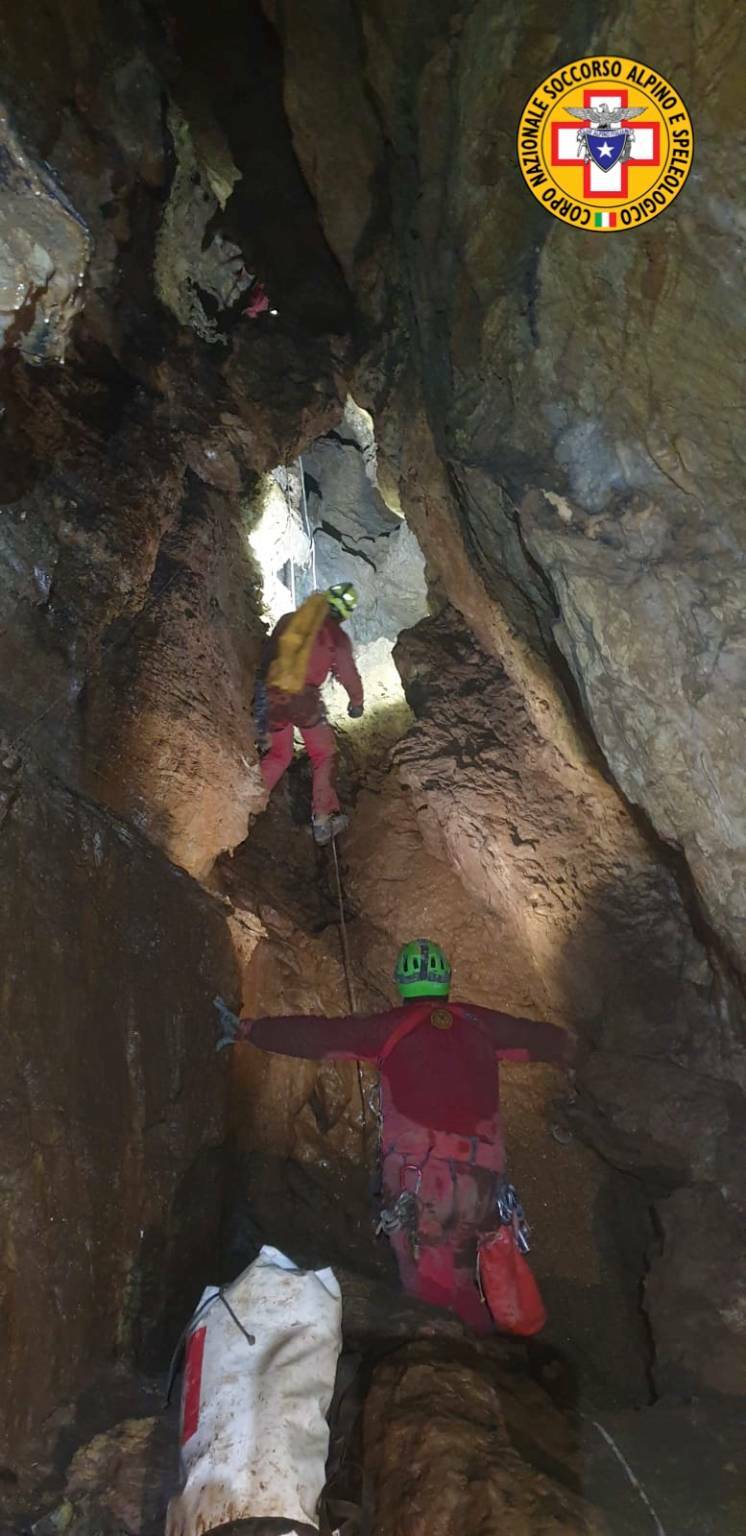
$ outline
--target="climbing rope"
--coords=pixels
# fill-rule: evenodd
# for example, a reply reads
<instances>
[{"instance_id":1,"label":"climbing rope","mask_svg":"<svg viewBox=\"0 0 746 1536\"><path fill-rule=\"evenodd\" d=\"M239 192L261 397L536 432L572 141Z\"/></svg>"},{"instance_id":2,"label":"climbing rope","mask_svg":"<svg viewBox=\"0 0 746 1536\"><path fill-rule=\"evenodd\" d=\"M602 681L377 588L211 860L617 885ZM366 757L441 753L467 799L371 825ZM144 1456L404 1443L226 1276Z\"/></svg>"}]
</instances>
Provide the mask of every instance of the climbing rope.
<instances>
[{"instance_id":1,"label":"climbing rope","mask_svg":"<svg viewBox=\"0 0 746 1536\"><path fill-rule=\"evenodd\" d=\"M316 530L311 528L307 502L302 456L298 456L302 506L306 531L310 546L311 558L312 590L316 591L317 581L315 535Z\"/></svg>"},{"instance_id":2,"label":"climbing rope","mask_svg":"<svg viewBox=\"0 0 746 1536\"><path fill-rule=\"evenodd\" d=\"M340 919L339 925L344 967L350 1008L351 1012L357 1012L356 1003L352 979L344 909L343 895L338 857L336 846L336 838L333 837L331 841Z\"/></svg>"},{"instance_id":3,"label":"climbing rope","mask_svg":"<svg viewBox=\"0 0 746 1536\"><path fill-rule=\"evenodd\" d=\"M592 1421L594 1426L607 1444L622 1467L631 1485L636 1491L642 1502L650 1513L651 1518L654 1523L656 1536L667 1536L665 1531L646 1491L636 1476L616 1442L608 1430L599 1421Z\"/></svg>"},{"instance_id":4,"label":"climbing rope","mask_svg":"<svg viewBox=\"0 0 746 1536\"><path fill-rule=\"evenodd\" d=\"M335 838L333 837L331 842L339 911L339 928L343 960L350 1010L354 1014L357 1010L352 975L348 943L341 876ZM367 1153L367 1118L362 1066L359 1058L356 1063L361 1109L361 1123L364 1153Z\"/></svg>"},{"instance_id":5,"label":"climbing rope","mask_svg":"<svg viewBox=\"0 0 746 1536\"><path fill-rule=\"evenodd\" d=\"M284 467L285 480L283 489L287 516L287 532L291 530L293 522L293 509L291 497L290 472L286 463ZM295 565L292 552L292 540L288 559L289 567L291 598L294 610L297 605L296 592ZM277 471L274 478L278 481Z\"/></svg>"}]
</instances>

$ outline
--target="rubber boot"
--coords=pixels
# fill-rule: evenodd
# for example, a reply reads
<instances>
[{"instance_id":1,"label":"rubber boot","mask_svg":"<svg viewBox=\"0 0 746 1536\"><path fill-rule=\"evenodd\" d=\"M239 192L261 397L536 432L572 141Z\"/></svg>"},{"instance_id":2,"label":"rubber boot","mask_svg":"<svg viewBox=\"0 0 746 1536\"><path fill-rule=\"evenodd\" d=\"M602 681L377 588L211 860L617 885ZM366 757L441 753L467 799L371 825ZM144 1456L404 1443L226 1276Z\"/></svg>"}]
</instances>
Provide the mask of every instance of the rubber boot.
<instances>
[{"instance_id":1,"label":"rubber boot","mask_svg":"<svg viewBox=\"0 0 746 1536\"><path fill-rule=\"evenodd\" d=\"M337 812L324 816L314 815L312 819L312 826L314 839L317 844L322 846L327 844L345 831L349 823L348 817L343 812Z\"/></svg>"}]
</instances>

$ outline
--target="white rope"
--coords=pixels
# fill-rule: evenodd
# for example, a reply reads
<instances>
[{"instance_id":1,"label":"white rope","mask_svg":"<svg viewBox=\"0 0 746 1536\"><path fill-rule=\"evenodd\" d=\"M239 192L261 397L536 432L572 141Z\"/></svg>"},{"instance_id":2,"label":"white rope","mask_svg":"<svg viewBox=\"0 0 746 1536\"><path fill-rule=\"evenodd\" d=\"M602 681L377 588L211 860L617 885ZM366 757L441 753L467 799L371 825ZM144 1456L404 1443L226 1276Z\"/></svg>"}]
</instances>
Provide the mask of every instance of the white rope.
<instances>
[{"instance_id":1,"label":"white rope","mask_svg":"<svg viewBox=\"0 0 746 1536\"><path fill-rule=\"evenodd\" d=\"M595 1427L613 1452L623 1468L631 1484L648 1510L654 1523L656 1536L666 1536L666 1533L646 1492L632 1470L623 1454L611 1435L598 1421L592 1421Z\"/></svg>"},{"instance_id":2,"label":"white rope","mask_svg":"<svg viewBox=\"0 0 746 1536\"><path fill-rule=\"evenodd\" d=\"M293 521L293 510L291 501L289 468L286 463L284 467L285 475L285 485L284 490L287 518L286 530L289 537L289 546L290 588L293 610L297 607L296 596L295 568L292 551Z\"/></svg>"},{"instance_id":3,"label":"white rope","mask_svg":"<svg viewBox=\"0 0 746 1536\"><path fill-rule=\"evenodd\" d=\"M351 1013L356 1013L356 1002L353 984L347 936L342 887L336 843L336 839L332 837L332 849L339 909L340 933L344 968ZM367 1155L367 1119L362 1067L359 1058L356 1062L358 1084L361 1106L361 1126L363 1149L363 1155Z\"/></svg>"},{"instance_id":4,"label":"white rope","mask_svg":"<svg viewBox=\"0 0 746 1536\"><path fill-rule=\"evenodd\" d=\"M311 552L312 586L315 592L317 583L316 564L315 529L312 533L308 510L302 456L298 455L298 463L301 489L302 505L307 536L309 540Z\"/></svg>"},{"instance_id":5,"label":"white rope","mask_svg":"<svg viewBox=\"0 0 746 1536\"><path fill-rule=\"evenodd\" d=\"M340 922L340 932L346 981L351 1012L356 1012L356 1003L352 979L346 928L341 880L336 844L336 838L332 837L332 849L338 899Z\"/></svg>"}]
</instances>

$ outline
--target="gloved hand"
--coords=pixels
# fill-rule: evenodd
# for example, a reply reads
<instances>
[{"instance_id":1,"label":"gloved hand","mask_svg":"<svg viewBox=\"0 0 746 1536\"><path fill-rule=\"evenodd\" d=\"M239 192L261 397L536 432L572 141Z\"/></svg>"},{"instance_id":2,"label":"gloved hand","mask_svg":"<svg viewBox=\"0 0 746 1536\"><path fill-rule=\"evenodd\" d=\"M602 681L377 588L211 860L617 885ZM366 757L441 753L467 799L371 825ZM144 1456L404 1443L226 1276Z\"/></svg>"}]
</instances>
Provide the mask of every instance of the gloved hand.
<instances>
[{"instance_id":1,"label":"gloved hand","mask_svg":"<svg viewBox=\"0 0 746 1536\"><path fill-rule=\"evenodd\" d=\"M364 705L357 705L350 703L347 710L348 716L353 719L357 719L363 716L364 710Z\"/></svg>"},{"instance_id":2,"label":"gloved hand","mask_svg":"<svg viewBox=\"0 0 746 1536\"><path fill-rule=\"evenodd\" d=\"M246 1037L241 1028L241 1020L227 1006L223 999L218 996L212 1002L219 1015L219 1026L222 1031L216 1046L217 1052Z\"/></svg>"}]
</instances>

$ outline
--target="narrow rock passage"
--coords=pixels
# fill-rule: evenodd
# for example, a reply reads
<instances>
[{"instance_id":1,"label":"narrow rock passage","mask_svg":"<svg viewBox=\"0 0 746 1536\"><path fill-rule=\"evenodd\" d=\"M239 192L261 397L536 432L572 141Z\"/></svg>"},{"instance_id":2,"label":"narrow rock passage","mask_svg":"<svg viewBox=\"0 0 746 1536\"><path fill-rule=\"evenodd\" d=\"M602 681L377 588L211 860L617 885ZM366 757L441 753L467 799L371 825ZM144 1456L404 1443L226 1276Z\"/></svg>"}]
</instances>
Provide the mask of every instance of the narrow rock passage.
<instances>
[{"instance_id":1,"label":"narrow rock passage","mask_svg":"<svg viewBox=\"0 0 746 1536\"><path fill-rule=\"evenodd\" d=\"M376 1156L373 1126L362 1139L355 1068L282 1059L246 1047L232 1061L232 1134L239 1153L231 1230L234 1261L249 1258L259 1240L278 1241L306 1263L335 1262L344 1274L346 1350L360 1357L358 1427L346 1427L376 1486L380 1536L407 1536L421 1518L429 1536L494 1531L510 1509L511 1531L617 1532L622 1536L656 1530L653 1516L623 1465L636 1469L668 1536L706 1531L670 1460L682 1438L707 1445L721 1470L733 1453L738 1414L706 1416L650 1407L650 1338L640 1307L646 1248L650 1240L649 1201L640 1182L614 1169L576 1136L555 1140L551 1127L570 1124L556 1105L569 1093L562 1073L550 1068L503 1067L503 1101L509 1159L535 1227L533 1262L551 1313L546 1334L532 1345L475 1342L455 1322L399 1296L398 1279L384 1240L374 1240L370 1173ZM524 892L490 877L491 866L511 867L515 881L541 879L544 901L563 913L604 883L602 850L612 859L612 828L625 839L627 878L650 859L612 810L580 806L586 830L573 825L572 798L527 748L531 731L499 670L488 687L484 657L472 703L464 675L475 663L473 641L448 612L401 639L398 655L417 718L388 759L366 766L343 746L345 793L354 809L351 830L339 844L358 1008L379 1009L392 1001L391 960L402 937L428 931L447 941L456 964L456 992L511 1011L556 1017L560 997L569 1016L625 941L623 908L596 909L588 950L577 935L568 960L547 972L523 918ZM237 855L221 863L220 880L244 934L243 999L249 1014L348 1011L330 854L315 848L307 832L308 769L301 758ZM599 1008L622 982L623 958L618 954L613 976L605 976ZM516 853L513 819L519 812L522 838ZM342 1489L357 1498L361 1487L348 1478ZM652 1455L645 1428L652 1413ZM557 973L573 983L558 991Z\"/></svg>"},{"instance_id":2,"label":"narrow rock passage","mask_svg":"<svg viewBox=\"0 0 746 1536\"><path fill-rule=\"evenodd\" d=\"M746 1403L746 838L744 778L743 241L740 204L744 8L719 0L599 6L499 0L210 0L6 0L0 19L0 996L0 1536L159 1536L175 1476L176 1404L161 1412L169 1355L205 1284L235 1276L266 1236L305 1261L336 1264L345 1294L345 1398L335 1419L335 1491L365 1505L370 1536L744 1536L743 1414ZM575 1084L550 1067L504 1067L503 1110L510 1165L534 1227L532 1257L551 1316L540 1340L475 1342L455 1319L403 1296L387 1241L374 1238L374 1074L345 1065L290 1062L247 1048L216 1054L213 998L252 1014L348 1011L332 862L310 842L307 767L300 761L266 807L251 703L267 620L340 578L360 587L353 639L368 671L368 710L356 723L330 692L351 824L339 846L357 1008L370 1012L393 1001L392 961L402 938L432 933L454 958L456 994L573 1028L581 1042ZM521 107L568 61L630 55L684 100L695 134L694 170L672 205L639 228L573 229L540 206L515 164Z\"/></svg>"},{"instance_id":3,"label":"narrow rock passage","mask_svg":"<svg viewBox=\"0 0 746 1536\"><path fill-rule=\"evenodd\" d=\"M422 727L417 724L394 751L394 764L366 770L354 757L346 792L354 807L351 831L339 842L358 1010L379 1010L394 1003L393 959L403 940L424 932L438 938L454 958L455 994L517 1014L562 1020L556 987L542 969L515 897L496 881L465 879L467 845L475 838L473 774L453 763L453 802L445 817L447 779L421 750ZM534 1354L561 1395L623 1405L648 1401L648 1339L639 1311L639 1288L647 1230L645 1202L636 1184L613 1171L573 1135L557 1139L551 1134L569 1090L565 1075L556 1068L506 1066L501 1073L509 1162L535 1226L534 1262L550 1307L550 1327ZM345 1065L302 1063L241 1048L233 1065L233 1128L247 1163L246 1182L256 1219L271 1240L302 1241L304 1255L318 1260L330 1251L371 1271L392 1272L383 1240L373 1243L374 1206L359 1167L363 1143L372 1173L376 1144L371 1113L364 1144L356 1072ZM250 1015L349 1011L342 967L332 861L309 838L303 805L307 766L301 762L255 826L245 848L221 865L221 880L250 935L243 972L244 1006ZM464 635L448 616L413 631L411 644L429 648L429 661L441 678L437 715L450 717L468 760L494 775L484 738L477 758L476 722L464 719L464 692L457 654ZM553 824L551 803L535 794L523 796L521 814L527 842L533 828L533 866L542 870L550 837L562 838L562 813ZM510 820L510 807L484 784L480 840L490 835L488 817ZM447 635L457 650L450 683L437 647ZM428 789L411 794L412 759L430 774ZM480 733L496 739L485 712ZM504 746L507 756L522 749L516 740ZM320 1208L320 1188L327 1186L327 1208ZM267 935L255 942L257 918Z\"/></svg>"}]
</instances>

